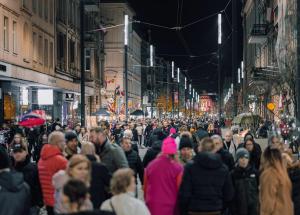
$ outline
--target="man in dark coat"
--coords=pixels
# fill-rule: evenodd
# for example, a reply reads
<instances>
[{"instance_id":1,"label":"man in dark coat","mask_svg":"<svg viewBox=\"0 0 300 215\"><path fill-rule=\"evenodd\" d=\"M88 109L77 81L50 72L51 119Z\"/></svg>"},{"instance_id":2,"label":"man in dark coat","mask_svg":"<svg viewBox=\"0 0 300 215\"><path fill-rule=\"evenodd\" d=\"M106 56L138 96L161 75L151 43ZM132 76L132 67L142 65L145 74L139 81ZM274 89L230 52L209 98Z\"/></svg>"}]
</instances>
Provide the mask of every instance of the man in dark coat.
<instances>
[{"instance_id":1,"label":"man in dark coat","mask_svg":"<svg viewBox=\"0 0 300 215\"><path fill-rule=\"evenodd\" d=\"M138 154L135 150L132 149L131 140L132 139L127 138L123 138L121 145L121 146L124 151L130 168L134 171L136 180L137 183L137 176L139 176L142 185L143 183L144 170L142 162Z\"/></svg>"},{"instance_id":2,"label":"man in dark coat","mask_svg":"<svg viewBox=\"0 0 300 215\"><path fill-rule=\"evenodd\" d=\"M21 173L10 171L9 166L10 163L8 154L3 147L0 147L0 206L0 214L11 215L15 215L19 214L25 215L29 215L30 211L30 199L31 201L30 193L30 189L28 185L24 181L23 176Z\"/></svg>"},{"instance_id":3,"label":"man in dark coat","mask_svg":"<svg viewBox=\"0 0 300 215\"><path fill-rule=\"evenodd\" d=\"M257 170L249 163L250 155L248 151L243 148L239 148L236 153L237 162L237 166L231 173L231 175L235 191L235 195L231 205L231 211L232 215L255 215L259 214L258 211L258 191L259 175Z\"/></svg>"},{"instance_id":4,"label":"man in dark coat","mask_svg":"<svg viewBox=\"0 0 300 215\"><path fill-rule=\"evenodd\" d=\"M220 155L223 162L228 168L230 172L234 167L234 159L232 155L232 154L229 153L229 151L223 148L223 144L221 136L217 135L214 135L211 137L214 142L216 146L216 153Z\"/></svg>"},{"instance_id":5,"label":"man in dark coat","mask_svg":"<svg viewBox=\"0 0 300 215\"><path fill-rule=\"evenodd\" d=\"M300 168L292 168L294 169L289 169L289 174L292 184L292 197L294 205L294 214L296 215L300 215Z\"/></svg>"},{"instance_id":6,"label":"man in dark coat","mask_svg":"<svg viewBox=\"0 0 300 215\"><path fill-rule=\"evenodd\" d=\"M32 213L34 211L38 212L39 208L43 206L43 200L41 188L39 180L37 165L34 163L30 162L30 158L25 146L21 144L15 144L12 149L13 152L12 157L13 155L13 164L14 162L13 168L17 171L23 174L24 180L29 186L30 187L31 195L31 209Z\"/></svg>"},{"instance_id":7,"label":"man in dark coat","mask_svg":"<svg viewBox=\"0 0 300 215\"><path fill-rule=\"evenodd\" d=\"M186 165L185 168L181 186L179 192L179 203L181 215L185 215L193 213L209 213L217 215L221 215L222 211L227 203L229 203L233 198L234 192L232 183L228 169L223 163L219 155L214 153L215 145L210 138L206 138L201 141L199 149L200 152L194 157L194 162Z\"/></svg>"},{"instance_id":8,"label":"man in dark coat","mask_svg":"<svg viewBox=\"0 0 300 215\"><path fill-rule=\"evenodd\" d=\"M151 148L148 149L143 159L143 165L145 169L151 161L154 160L161 151L162 142L161 140L157 140L152 144Z\"/></svg>"}]
</instances>

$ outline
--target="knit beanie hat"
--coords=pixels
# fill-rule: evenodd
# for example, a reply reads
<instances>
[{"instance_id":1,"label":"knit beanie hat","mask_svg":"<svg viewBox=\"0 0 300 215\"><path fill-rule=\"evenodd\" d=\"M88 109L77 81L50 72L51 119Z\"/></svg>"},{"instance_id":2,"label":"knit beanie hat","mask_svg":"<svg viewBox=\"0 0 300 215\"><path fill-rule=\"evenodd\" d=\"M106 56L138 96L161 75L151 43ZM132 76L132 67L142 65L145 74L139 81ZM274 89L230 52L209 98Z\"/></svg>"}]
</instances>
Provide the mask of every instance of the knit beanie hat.
<instances>
[{"instance_id":1,"label":"knit beanie hat","mask_svg":"<svg viewBox=\"0 0 300 215\"><path fill-rule=\"evenodd\" d=\"M8 154L4 148L5 147L0 146L0 170L5 169L10 167L10 160Z\"/></svg>"},{"instance_id":2,"label":"knit beanie hat","mask_svg":"<svg viewBox=\"0 0 300 215\"><path fill-rule=\"evenodd\" d=\"M177 146L175 140L171 137L167 137L163 142L162 148L162 152L163 154L172 155L177 153Z\"/></svg>"},{"instance_id":3,"label":"knit beanie hat","mask_svg":"<svg viewBox=\"0 0 300 215\"><path fill-rule=\"evenodd\" d=\"M241 158L248 158L248 160L250 156L248 151L244 148L239 148L241 149L238 149L236 153L236 157L237 161Z\"/></svg>"},{"instance_id":4,"label":"knit beanie hat","mask_svg":"<svg viewBox=\"0 0 300 215\"><path fill-rule=\"evenodd\" d=\"M170 134L176 134L176 129L172 127L170 130Z\"/></svg>"},{"instance_id":5,"label":"knit beanie hat","mask_svg":"<svg viewBox=\"0 0 300 215\"><path fill-rule=\"evenodd\" d=\"M179 146L179 150L183 149L184 148L193 148L193 146L191 138L185 135L180 138Z\"/></svg>"},{"instance_id":6,"label":"knit beanie hat","mask_svg":"<svg viewBox=\"0 0 300 215\"><path fill-rule=\"evenodd\" d=\"M69 131L65 133L65 136L66 142L71 141L74 139L78 139L76 134L72 131Z\"/></svg>"}]
</instances>

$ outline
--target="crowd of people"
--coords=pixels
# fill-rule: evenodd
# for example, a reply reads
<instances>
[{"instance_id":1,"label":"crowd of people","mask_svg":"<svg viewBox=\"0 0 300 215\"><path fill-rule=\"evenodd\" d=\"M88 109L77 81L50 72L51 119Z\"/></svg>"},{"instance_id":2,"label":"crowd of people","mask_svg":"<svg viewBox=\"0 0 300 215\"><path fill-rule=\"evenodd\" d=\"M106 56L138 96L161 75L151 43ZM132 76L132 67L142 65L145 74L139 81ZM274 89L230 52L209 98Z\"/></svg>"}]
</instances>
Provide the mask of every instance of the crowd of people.
<instances>
[{"instance_id":1,"label":"crowd of people","mask_svg":"<svg viewBox=\"0 0 300 215\"><path fill-rule=\"evenodd\" d=\"M230 129L223 129L223 139L218 121L208 122L201 118L190 120L155 119L149 120L135 120L123 122L101 122L99 127L87 129L78 125L73 128L62 126L58 119L50 125L36 128L23 128L17 126L10 130L7 125L3 125L0 152L0 215L39 215L41 208L45 209L48 215L57 214L76 214L157 215L293 215L300 214L300 162L294 159L286 145L276 135L270 138L266 149L262 149L251 133L247 133L241 142ZM141 149L146 151L144 157L139 156ZM143 191L143 196L139 195L139 185Z\"/></svg>"}]
</instances>

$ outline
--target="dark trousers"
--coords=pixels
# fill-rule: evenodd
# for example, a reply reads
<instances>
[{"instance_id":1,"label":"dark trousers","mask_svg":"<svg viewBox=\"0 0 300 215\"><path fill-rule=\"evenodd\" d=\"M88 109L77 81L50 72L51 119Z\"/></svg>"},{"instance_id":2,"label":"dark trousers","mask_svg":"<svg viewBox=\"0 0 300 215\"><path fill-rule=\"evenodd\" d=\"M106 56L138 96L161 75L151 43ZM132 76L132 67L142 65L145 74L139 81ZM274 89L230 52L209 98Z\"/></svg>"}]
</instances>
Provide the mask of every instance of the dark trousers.
<instances>
[{"instance_id":1,"label":"dark trousers","mask_svg":"<svg viewBox=\"0 0 300 215\"><path fill-rule=\"evenodd\" d=\"M215 211L217 212L190 212L187 214L192 215L221 215L221 212L219 211Z\"/></svg>"},{"instance_id":2,"label":"dark trousers","mask_svg":"<svg viewBox=\"0 0 300 215\"><path fill-rule=\"evenodd\" d=\"M48 215L54 215L54 208L50 206L46 206L46 210Z\"/></svg>"},{"instance_id":3,"label":"dark trousers","mask_svg":"<svg viewBox=\"0 0 300 215\"><path fill-rule=\"evenodd\" d=\"M141 147L142 144L142 135L138 135L138 142Z\"/></svg>"}]
</instances>

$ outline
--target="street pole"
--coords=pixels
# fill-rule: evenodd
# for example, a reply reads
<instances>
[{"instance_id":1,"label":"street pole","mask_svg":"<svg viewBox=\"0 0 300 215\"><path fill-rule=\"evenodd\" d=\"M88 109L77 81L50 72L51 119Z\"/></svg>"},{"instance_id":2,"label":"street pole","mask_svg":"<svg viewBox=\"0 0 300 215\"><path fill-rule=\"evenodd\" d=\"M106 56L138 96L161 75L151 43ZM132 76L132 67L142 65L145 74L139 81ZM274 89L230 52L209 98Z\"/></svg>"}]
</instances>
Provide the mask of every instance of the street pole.
<instances>
[{"instance_id":1,"label":"street pole","mask_svg":"<svg viewBox=\"0 0 300 215\"><path fill-rule=\"evenodd\" d=\"M219 120L221 119L221 104L222 100L221 89L221 53L222 35L222 14L218 14L218 92L219 100L218 104Z\"/></svg>"},{"instance_id":2,"label":"street pole","mask_svg":"<svg viewBox=\"0 0 300 215\"><path fill-rule=\"evenodd\" d=\"M127 121L128 119L128 29L129 19L128 15L125 15L124 18L124 67L125 85L125 115Z\"/></svg>"},{"instance_id":3,"label":"street pole","mask_svg":"<svg viewBox=\"0 0 300 215\"><path fill-rule=\"evenodd\" d=\"M178 115L177 116L179 120L180 108L180 95L179 97L180 93L179 95L180 91L180 85L179 87L180 79L180 68L178 68L177 71L177 88L178 86L177 96L178 100L177 98L178 104Z\"/></svg>"},{"instance_id":4,"label":"street pole","mask_svg":"<svg viewBox=\"0 0 300 215\"><path fill-rule=\"evenodd\" d=\"M167 68L167 72L166 70L167 74L167 86L166 99L167 103L166 101L166 110L165 117L167 115L169 108L168 110L169 105L168 107L169 101L169 91L170 93L169 86L169 64L166 65L168 65Z\"/></svg>"},{"instance_id":5,"label":"street pole","mask_svg":"<svg viewBox=\"0 0 300 215\"><path fill-rule=\"evenodd\" d=\"M174 83L174 61L172 61L172 73L171 78L172 76L171 83L172 83L171 85L172 87L171 86L172 90L172 118L174 118L174 85L173 87Z\"/></svg>"},{"instance_id":6,"label":"street pole","mask_svg":"<svg viewBox=\"0 0 300 215\"><path fill-rule=\"evenodd\" d=\"M153 60L154 62L153 57L153 45L150 45L150 66L151 82L151 87L152 85L151 89L152 93L151 106L151 118L153 118L154 110L154 99L155 95L154 90L155 92L155 86L154 86L155 84L154 79L155 77L153 67L154 65Z\"/></svg>"},{"instance_id":7,"label":"street pole","mask_svg":"<svg viewBox=\"0 0 300 215\"><path fill-rule=\"evenodd\" d=\"M190 121L192 118L192 88L191 90L192 87L190 83L189 87L189 91L190 105Z\"/></svg>"},{"instance_id":8,"label":"street pole","mask_svg":"<svg viewBox=\"0 0 300 215\"><path fill-rule=\"evenodd\" d=\"M186 93L187 95L186 89L187 91L187 79L185 76L185 84L184 97L184 101L185 113L185 117L187 117L187 107L186 106L187 100L186 96L187 98Z\"/></svg>"},{"instance_id":9,"label":"street pole","mask_svg":"<svg viewBox=\"0 0 300 215\"><path fill-rule=\"evenodd\" d=\"M236 116L238 111L237 94L236 73L238 65L237 64L237 43L238 41L237 36L238 38L237 31L237 13L238 15L237 6L237 0L232 0L232 32L233 30L232 39L232 82L234 86L233 91L233 116Z\"/></svg>"},{"instance_id":10,"label":"street pole","mask_svg":"<svg viewBox=\"0 0 300 215\"><path fill-rule=\"evenodd\" d=\"M81 105L80 107L81 111L81 126L85 127L85 61L84 57L85 53L84 34L85 29L84 28L84 1L81 0L80 3L80 44L81 47L80 52L80 63L81 61L80 70L81 78L80 82L81 92Z\"/></svg>"}]
</instances>

